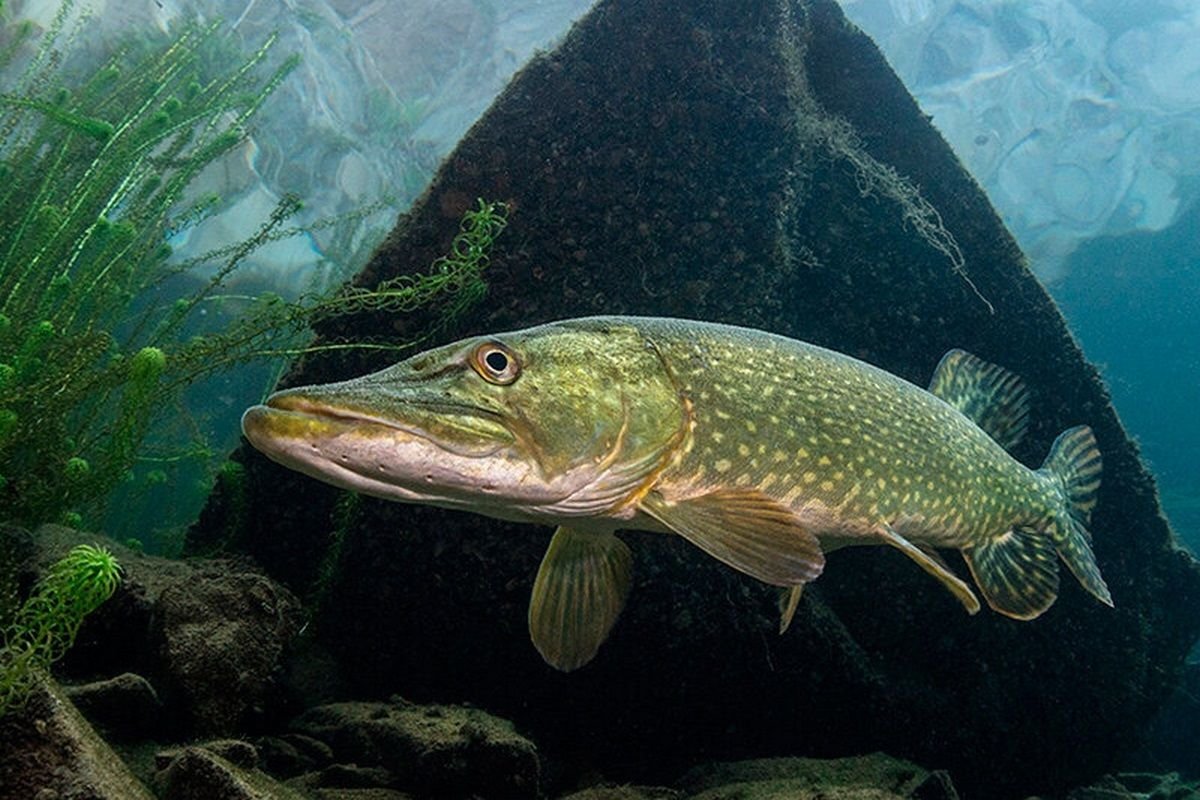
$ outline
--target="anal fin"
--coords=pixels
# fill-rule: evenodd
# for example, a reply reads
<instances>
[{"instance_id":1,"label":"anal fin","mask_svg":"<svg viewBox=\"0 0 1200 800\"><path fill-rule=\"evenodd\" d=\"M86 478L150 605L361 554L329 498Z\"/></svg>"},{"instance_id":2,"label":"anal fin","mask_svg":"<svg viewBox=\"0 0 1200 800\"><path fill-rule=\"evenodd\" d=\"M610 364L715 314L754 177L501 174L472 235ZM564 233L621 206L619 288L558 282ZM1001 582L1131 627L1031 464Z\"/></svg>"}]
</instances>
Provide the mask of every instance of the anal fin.
<instances>
[{"instance_id":1,"label":"anal fin","mask_svg":"<svg viewBox=\"0 0 1200 800\"><path fill-rule=\"evenodd\" d=\"M1052 605L1056 598L1059 586L1058 557L1052 538L1041 531L1017 528L981 545L963 549L963 554L974 578L990 606L998 612L1015 619L1026 620L1036 618Z\"/></svg>"},{"instance_id":2,"label":"anal fin","mask_svg":"<svg viewBox=\"0 0 1200 800\"><path fill-rule=\"evenodd\" d=\"M560 526L555 533L540 565L532 592L528 618L531 637L536 648L548 664L562 671L571 671L588 663L608 636L623 608L631 585L632 557L628 547L612 533L593 533Z\"/></svg>"},{"instance_id":3,"label":"anal fin","mask_svg":"<svg viewBox=\"0 0 1200 800\"><path fill-rule=\"evenodd\" d=\"M885 523L880 528L880 534L884 541L904 553L928 573L938 579L962 604L971 615L977 613L981 607L978 599L967 584L951 572L943 560L934 552L918 546L910 542Z\"/></svg>"}]
</instances>

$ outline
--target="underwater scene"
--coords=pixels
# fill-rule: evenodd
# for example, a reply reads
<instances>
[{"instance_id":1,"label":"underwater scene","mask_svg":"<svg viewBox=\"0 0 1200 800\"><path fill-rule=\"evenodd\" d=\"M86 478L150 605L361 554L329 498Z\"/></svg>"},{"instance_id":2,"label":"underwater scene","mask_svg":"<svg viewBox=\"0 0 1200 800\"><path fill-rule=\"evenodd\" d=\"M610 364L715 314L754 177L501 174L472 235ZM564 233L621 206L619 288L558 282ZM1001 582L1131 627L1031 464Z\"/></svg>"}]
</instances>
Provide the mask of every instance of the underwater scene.
<instances>
[{"instance_id":1,"label":"underwater scene","mask_svg":"<svg viewBox=\"0 0 1200 800\"><path fill-rule=\"evenodd\" d=\"M731 800L1176 799L1200 797L1200 414L1200 8L1188 0L594 0L155 0L0 0L0 800Z\"/></svg>"}]
</instances>

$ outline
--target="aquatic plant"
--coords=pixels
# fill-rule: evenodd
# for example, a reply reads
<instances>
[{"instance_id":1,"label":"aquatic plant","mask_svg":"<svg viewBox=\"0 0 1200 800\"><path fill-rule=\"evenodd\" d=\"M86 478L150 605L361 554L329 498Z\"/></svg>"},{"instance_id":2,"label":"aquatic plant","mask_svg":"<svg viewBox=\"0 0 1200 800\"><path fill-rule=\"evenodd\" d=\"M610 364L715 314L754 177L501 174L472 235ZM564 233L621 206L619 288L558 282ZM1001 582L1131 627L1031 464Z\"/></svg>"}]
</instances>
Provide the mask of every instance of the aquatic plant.
<instances>
[{"instance_id":1,"label":"aquatic plant","mask_svg":"<svg viewBox=\"0 0 1200 800\"><path fill-rule=\"evenodd\" d=\"M63 558L51 566L9 623L0 629L0 717L20 707L28 695L38 674L63 656L73 644L83 620L113 594L121 582L121 568L115 557L107 549L84 544L76 546Z\"/></svg>"},{"instance_id":2,"label":"aquatic plant","mask_svg":"<svg viewBox=\"0 0 1200 800\"><path fill-rule=\"evenodd\" d=\"M917 186L893 167L877 159L867 151L853 127L845 120L822 111L814 104L809 104L802 118L797 124L797 132L806 144L824 148L833 156L844 161L853 171L856 186L862 197L876 197L891 201L899 211L902 224L910 227L933 250L945 258L954 274L958 276L992 315L996 312L993 304L981 292L967 271L966 259L956 239L946 227L939 211L924 196Z\"/></svg>"},{"instance_id":3,"label":"aquatic plant","mask_svg":"<svg viewBox=\"0 0 1200 800\"><path fill-rule=\"evenodd\" d=\"M506 228L508 208L503 202L478 199L476 209L468 209L461 218L459 231L452 239L448 253L434 261L426 273L403 274L383 282L370 289L351 286L333 297L316 299L305 307L304 313L313 320L367 311L378 312L405 313L439 303L440 324L451 322L484 297L488 287L482 276L490 260L490 252L496 238Z\"/></svg>"},{"instance_id":4,"label":"aquatic plant","mask_svg":"<svg viewBox=\"0 0 1200 800\"><path fill-rule=\"evenodd\" d=\"M46 520L78 521L78 510L101 497L127 473L154 414L170 404L171 389L194 378L203 362L204 347L180 347L185 319L255 247L278 229L296 204L289 200L264 225L258 236L227 254L210 281L191 297L162 307L154 293L174 270L168 236L205 218L217 204L214 197L188 195L195 176L246 138L246 123L296 63L292 58L267 71L265 64L273 39L214 75L199 68L201 52L218 34L219 24L186 26L176 37L136 56L132 45L68 85L60 75L58 45L73 4L66 1L19 76L0 93L0 503L5 519L30 524ZM10 41L32 42L29 26L8 25ZM8 73L14 72L20 46L9 46L2 55Z\"/></svg>"},{"instance_id":5,"label":"aquatic plant","mask_svg":"<svg viewBox=\"0 0 1200 800\"><path fill-rule=\"evenodd\" d=\"M186 259L173 258L169 239L208 218L221 206L218 198L191 188L200 172L246 140L248 122L298 61L294 57L269 67L270 37L251 53L234 56L220 40L221 23L188 26L169 41L129 45L95 70L71 80L61 77L57 47L73 4L68 0L11 87L0 90L0 519L30 525L48 520L80 525L84 513L97 514L116 486L129 479L154 424L172 410L182 411L182 391L205 375L256 359L305 352L309 325L316 319L363 311L402 312L437 304L435 319L448 322L487 291L481 277L493 241L505 224L503 204L482 202L466 214L449 253L425 274L397 278L373 289L353 288L331 295L315 291L292 303L270 292L248 298L227 293L228 280L262 245L320 227L358 223L379 208L379 202L303 229L287 223L303 206L298 198L286 195L251 237ZM211 450L192 424L193 437L158 462L211 457ZM13 71L21 45L0 50L0 78ZM8 39L30 45L30 27L9 25ZM203 312L220 307L222 312L220 324L202 328ZM200 286L180 295L176 287L184 276ZM321 349L365 346L361 343L329 343ZM392 348L409 343L365 345Z\"/></svg>"}]
</instances>

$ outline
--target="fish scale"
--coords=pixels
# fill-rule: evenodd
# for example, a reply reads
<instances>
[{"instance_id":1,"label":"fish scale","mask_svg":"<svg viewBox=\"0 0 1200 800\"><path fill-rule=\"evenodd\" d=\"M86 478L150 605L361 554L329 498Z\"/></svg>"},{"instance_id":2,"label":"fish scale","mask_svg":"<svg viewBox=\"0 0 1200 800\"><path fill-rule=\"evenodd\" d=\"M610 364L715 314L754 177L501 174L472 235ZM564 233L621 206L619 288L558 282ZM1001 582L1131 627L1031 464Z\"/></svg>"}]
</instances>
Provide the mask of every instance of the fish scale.
<instances>
[{"instance_id":1,"label":"fish scale","mask_svg":"<svg viewBox=\"0 0 1200 800\"><path fill-rule=\"evenodd\" d=\"M736 335L716 339L668 322L651 333L668 365L676 364L683 391L698 399L693 438L677 469L663 475L664 492L684 496L724 485L753 485L797 509L818 502L830 511L823 529L814 533L844 539L844 533L856 531L871 543L879 543L873 529L879 520L904 520L932 545L954 547L999 530L1001 522L1035 524L1049 515L1054 492L1049 481L1015 462L995 441L945 402L897 377L830 350L752 330L738 329Z\"/></svg>"},{"instance_id":2,"label":"fish scale","mask_svg":"<svg viewBox=\"0 0 1200 800\"><path fill-rule=\"evenodd\" d=\"M244 413L242 430L253 445L286 466L343 488L393 500L460 509L509 520L558 526L534 582L529 611L530 636L545 660L557 669L573 670L592 660L622 611L631 583L634 556L615 531L640 530L679 535L713 557L765 583L783 588L780 629L786 629L807 585L824 571L826 552L850 545L882 544L896 548L944 585L973 614L981 604L969 585L944 561L938 549L959 549L977 586L992 609L1016 619L1034 619L1057 598L1060 559L1091 594L1110 606L1113 601L1096 565L1087 528L1099 488L1102 460L1092 430L1082 425L1061 434L1041 468L1029 469L1007 453L1026 431L1030 396L1016 375L958 349L947 353L935 370L929 391L845 354L765 332L698 321L631 317L591 317L463 340L422 353L377 373L344 382L284 390Z\"/></svg>"}]
</instances>

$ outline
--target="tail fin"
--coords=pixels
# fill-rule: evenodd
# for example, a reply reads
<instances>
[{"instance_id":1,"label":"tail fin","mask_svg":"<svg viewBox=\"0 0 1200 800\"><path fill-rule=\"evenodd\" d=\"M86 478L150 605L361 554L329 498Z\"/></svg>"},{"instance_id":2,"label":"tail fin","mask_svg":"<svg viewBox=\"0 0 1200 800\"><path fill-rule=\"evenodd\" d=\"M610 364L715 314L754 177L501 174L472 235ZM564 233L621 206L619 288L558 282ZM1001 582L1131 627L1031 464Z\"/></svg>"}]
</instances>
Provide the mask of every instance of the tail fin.
<instances>
[{"instance_id":1,"label":"tail fin","mask_svg":"<svg viewBox=\"0 0 1200 800\"><path fill-rule=\"evenodd\" d=\"M1097 567L1091 545L1091 536L1087 528L1096 502L1101 479L1102 458L1092 431L1088 426L1077 426L1062 433L1054 443L1046 460L1039 471L1057 483L1063 493L1064 505L1050 532L1059 555L1082 585L1101 602L1113 606L1111 595Z\"/></svg>"}]
</instances>

